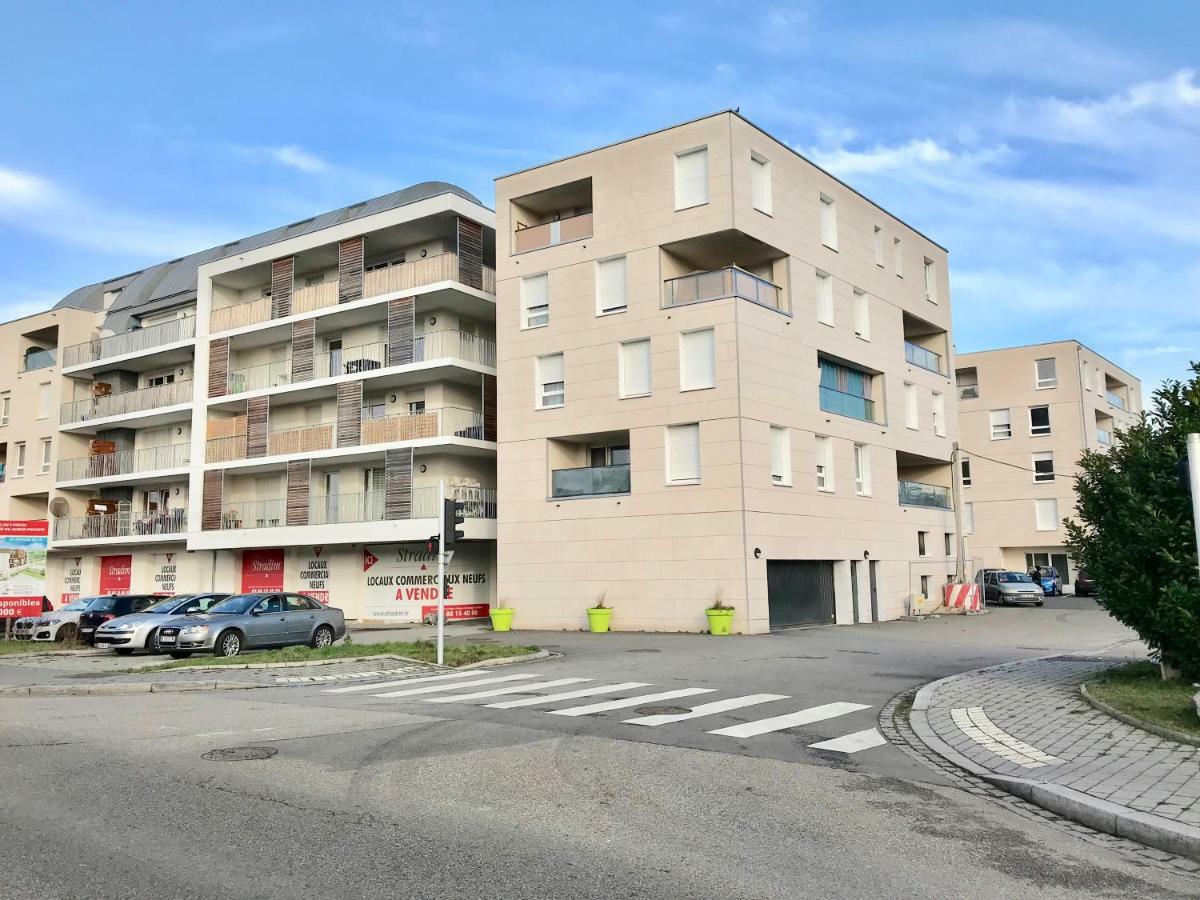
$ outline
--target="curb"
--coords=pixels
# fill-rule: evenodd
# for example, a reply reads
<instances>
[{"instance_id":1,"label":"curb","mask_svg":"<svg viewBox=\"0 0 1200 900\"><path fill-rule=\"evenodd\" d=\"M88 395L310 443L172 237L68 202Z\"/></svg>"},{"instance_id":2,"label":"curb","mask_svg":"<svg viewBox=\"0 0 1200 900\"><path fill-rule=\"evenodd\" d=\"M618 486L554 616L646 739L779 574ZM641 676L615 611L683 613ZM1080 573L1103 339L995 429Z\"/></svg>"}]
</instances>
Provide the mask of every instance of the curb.
<instances>
[{"instance_id":1,"label":"curb","mask_svg":"<svg viewBox=\"0 0 1200 900\"><path fill-rule=\"evenodd\" d=\"M1182 743L1200 747L1200 738L1159 725L1141 720L1129 714L1125 713L1094 697L1088 692L1086 684L1079 684L1080 692L1083 698L1094 708L1126 724L1154 734L1160 737Z\"/></svg>"},{"instance_id":2,"label":"curb","mask_svg":"<svg viewBox=\"0 0 1200 900\"><path fill-rule=\"evenodd\" d=\"M249 683L214 680L215 681L178 682L101 683L83 686L67 685L38 685L0 688L0 696L118 696L153 693L198 692L255 689L269 686Z\"/></svg>"},{"instance_id":3,"label":"curb","mask_svg":"<svg viewBox=\"0 0 1200 900\"><path fill-rule=\"evenodd\" d=\"M560 658L563 654L541 649L534 653L509 657L503 657L455 667L453 671L469 670L479 668L486 668L535 661L550 658Z\"/></svg>"},{"instance_id":4,"label":"curb","mask_svg":"<svg viewBox=\"0 0 1200 900\"><path fill-rule=\"evenodd\" d=\"M915 695L908 719L914 733L933 751L957 766L994 786L1056 814L1101 832L1133 840L1172 854L1200 861L1200 828L1176 822L1148 813L1139 812L1062 786L996 774L964 756L940 739L929 725L926 713L934 690L945 683L993 667L953 675L925 685Z\"/></svg>"},{"instance_id":5,"label":"curb","mask_svg":"<svg viewBox=\"0 0 1200 900\"><path fill-rule=\"evenodd\" d=\"M263 670L281 668L307 668L362 661L381 660L392 660L424 665L437 665L393 654L380 654L360 657L344 657L319 660L284 662L222 664L187 666L172 666L168 663L155 667L154 671L190 671L195 672L218 671ZM128 674L136 671L140 674L151 674L130 669L119 671L113 674Z\"/></svg>"}]
</instances>

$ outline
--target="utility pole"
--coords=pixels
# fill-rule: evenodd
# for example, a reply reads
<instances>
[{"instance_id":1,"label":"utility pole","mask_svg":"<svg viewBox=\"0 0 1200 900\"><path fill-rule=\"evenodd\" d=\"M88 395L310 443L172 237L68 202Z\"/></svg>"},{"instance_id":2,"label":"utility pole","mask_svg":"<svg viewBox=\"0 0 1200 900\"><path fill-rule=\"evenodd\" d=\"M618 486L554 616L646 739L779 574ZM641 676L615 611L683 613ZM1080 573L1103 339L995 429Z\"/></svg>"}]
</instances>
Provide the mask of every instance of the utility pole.
<instances>
[{"instance_id":1,"label":"utility pole","mask_svg":"<svg viewBox=\"0 0 1200 900\"><path fill-rule=\"evenodd\" d=\"M1192 433L1187 436L1187 449L1189 465L1189 478L1193 515L1193 524L1197 548L1198 560L1200 560L1200 433Z\"/></svg>"},{"instance_id":2,"label":"utility pole","mask_svg":"<svg viewBox=\"0 0 1200 900\"><path fill-rule=\"evenodd\" d=\"M440 479L437 509L439 534L438 561L437 635L437 662L439 666L444 664L444 633L445 611L445 593L446 589L445 576L445 516L444 512L445 486L445 481Z\"/></svg>"},{"instance_id":3,"label":"utility pole","mask_svg":"<svg viewBox=\"0 0 1200 900\"><path fill-rule=\"evenodd\" d=\"M952 500L954 509L956 544L956 568L955 575L956 583L965 584L965 538L962 531L961 492L960 476L961 472L960 449L959 444L956 440L952 446L952 454L951 458L952 466L951 480Z\"/></svg>"}]
</instances>

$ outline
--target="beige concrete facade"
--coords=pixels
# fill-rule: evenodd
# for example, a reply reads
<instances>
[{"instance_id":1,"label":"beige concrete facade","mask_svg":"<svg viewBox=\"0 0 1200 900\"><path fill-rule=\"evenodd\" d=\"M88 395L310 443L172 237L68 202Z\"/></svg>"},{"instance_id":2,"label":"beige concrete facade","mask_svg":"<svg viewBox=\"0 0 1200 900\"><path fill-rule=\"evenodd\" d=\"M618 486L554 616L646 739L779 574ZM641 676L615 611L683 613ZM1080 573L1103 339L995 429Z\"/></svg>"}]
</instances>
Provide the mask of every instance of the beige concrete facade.
<instances>
[{"instance_id":1,"label":"beige concrete facade","mask_svg":"<svg viewBox=\"0 0 1200 900\"><path fill-rule=\"evenodd\" d=\"M1077 569L1066 553L1064 520L1075 516L1074 481L1083 450L1104 450L1116 440L1113 431L1131 425L1142 408L1140 380L1075 340L1057 342L958 355L956 364L961 442L965 459L963 496L971 568L1002 567L1025 572L1032 563L1056 565L1066 584L1074 579Z\"/></svg>"},{"instance_id":2,"label":"beige concrete facade","mask_svg":"<svg viewBox=\"0 0 1200 900\"><path fill-rule=\"evenodd\" d=\"M812 621L857 622L901 616L917 592L937 593L955 569L954 517L948 506L957 415L952 381L950 294L946 251L734 113L723 113L497 179L497 331L499 386L499 598L516 608L520 627L575 629L601 594L614 608L614 628L695 631L706 628L704 610L716 596L736 608L735 630L760 633L790 616L786 587L769 588L768 564L818 560L832 571L834 606ZM623 397L622 344L650 340L650 390ZM670 427L698 424L699 478L675 479L668 442L680 453L686 434ZM563 403L541 409L537 373L562 353ZM543 325L527 308L541 275L548 275L548 322ZM609 260L624 256L624 307L613 309ZM824 490L817 485L819 439L830 455ZM711 328L712 373L704 338L696 345L684 334ZM823 359L832 384L850 388L848 394L821 390ZM589 493L569 488L566 478L599 484ZM857 484L855 454L863 455L867 477ZM681 376L681 353L699 368ZM616 464L628 452L628 484ZM739 269L703 280L694 274ZM704 165L685 157L702 148ZM835 363L863 373L838 374Z\"/></svg>"}]
</instances>

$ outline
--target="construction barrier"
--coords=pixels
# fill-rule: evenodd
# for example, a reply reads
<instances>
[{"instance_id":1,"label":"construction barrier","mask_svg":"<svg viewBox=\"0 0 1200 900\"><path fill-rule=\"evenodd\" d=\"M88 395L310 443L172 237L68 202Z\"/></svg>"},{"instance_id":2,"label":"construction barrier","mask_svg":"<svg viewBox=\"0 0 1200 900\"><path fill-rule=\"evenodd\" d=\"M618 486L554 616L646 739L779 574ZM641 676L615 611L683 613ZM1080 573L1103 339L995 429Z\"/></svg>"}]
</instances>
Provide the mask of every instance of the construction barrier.
<instances>
[{"instance_id":1,"label":"construction barrier","mask_svg":"<svg viewBox=\"0 0 1200 900\"><path fill-rule=\"evenodd\" d=\"M981 587L977 584L945 584L945 606L949 609L960 609L966 612L977 612L982 608L982 602Z\"/></svg>"}]
</instances>

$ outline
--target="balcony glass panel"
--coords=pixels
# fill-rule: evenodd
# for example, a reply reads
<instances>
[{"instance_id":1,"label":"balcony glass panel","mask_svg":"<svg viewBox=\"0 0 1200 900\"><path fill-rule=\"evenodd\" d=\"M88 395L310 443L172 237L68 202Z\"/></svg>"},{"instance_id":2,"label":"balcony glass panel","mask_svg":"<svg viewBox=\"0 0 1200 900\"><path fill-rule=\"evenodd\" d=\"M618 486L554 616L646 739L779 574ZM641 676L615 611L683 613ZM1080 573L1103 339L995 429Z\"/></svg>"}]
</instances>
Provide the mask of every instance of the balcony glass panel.
<instances>
[{"instance_id":1,"label":"balcony glass panel","mask_svg":"<svg viewBox=\"0 0 1200 900\"><path fill-rule=\"evenodd\" d=\"M284 525L286 521L286 501L282 499L244 501L230 503L227 510L222 515L222 528L229 529L276 527Z\"/></svg>"},{"instance_id":2,"label":"balcony glass panel","mask_svg":"<svg viewBox=\"0 0 1200 900\"><path fill-rule=\"evenodd\" d=\"M664 308L731 297L737 297L779 311L783 310L780 288L772 283L736 267L728 267L720 269L691 274L667 280L665 284Z\"/></svg>"},{"instance_id":3,"label":"balcony glass panel","mask_svg":"<svg viewBox=\"0 0 1200 900\"><path fill-rule=\"evenodd\" d=\"M587 467L557 470L552 471L552 494L553 498L577 497L629 493L630 489L630 465L613 465L600 467Z\"/></svg>"},{"instance_id":4,"label":"balcony glass panel","mask_svg":"<svg viewBox=\"0 0 1200 900\"><path fill-rule=\"evenodd\" d=\"M385 494L381 491L356 494L316 496L310 499L309 524L318 525L375 521L384 520Z\"/></svg>"},{"instance_id":5,"label":"balcony glass panel","mask_svg":"<svg viewBox=\"0 0 1200 900\"><path fill-rule=\"evenodd\" d=\"M1099 444L1106 445L1111 445L1112 441L1112 436L1110 431L1098 427L1097 432L1097 439Z\"/></svg>"},{"instance_id":6,"label":"balcony glass panel","mask_svg":"<svg viewBox=\"0 0 1200 900\"><path fill-rule=\"evenodd\" d=\"M190 444L183 443L156 447L97 454L88 457L60 460L58 464L58 481L66 481L128 475L188 466L190 454Z\"/></svg>"},{"instance_id":7,"label":"balcony glass panel","mask_svg":"<svg viewBox=\"0 0 1200 900\"><path fill-rule=\"evenodd\" d=\"M66 347L63 352L63 367L76 366L112 357L119 356L194 338L196 317L190 316L119 334L99 338Z\"/></svg>"},{"instance_id":8,"label":"balcony glass panel","mask_svg":"<svg viewBox=\"0 0 1200 900\"><path fill-rule=\"evenodd\" d=\"M593 228L592 212L565 218L559 220L525 228L518 228L515 234L516 253L525 252L591 237Z\"/></svg>"},{"instance_id":9,"label":"balcony glass panel","mask_svg":"<svg viewBox=\"0 0 1200 900\"><path fill-rule=\"evenodd\" d=\"M905 359L911 364L939 374L943 373L941 355L911 342L905 340Z\"/></svg>"},{"instance_id":10,"label":"balcony glass panel","mask_svg":"<svg viewBox=\"0 0 1200 900\"><path fill-rule=\"evenodd\" d=\"M284 359L229 371L227 385L228 393L234 394L291 384L291 359Z\"/></svg>"},{"instance_id":11,"label":"balcony glass panel","mask_svg":"<svg viewBox=\"0 0 1200 900\"><path fill-rule=\"evenodd\" d=\"M26 353L24 357L23 371L27 372L45 368L55 365L57 352L52 350L38 350Z\"/></svg>"},{"instance_id":12,"label":"balcony glass panel","mask_svg":"<svg viewBox=\"0 0 1200 900\"><path fill-rule=\"evenodd\" d=\"M1106 394L1107 400L1109 404L1120 409L1124 410L1126 406L1125 400L1118 394L1110 390Z\"/></svg>"},{"instance_id":13,"label":"balcony glass panel","mask_svg":"<svg viewBox=\"0 0 1200 900\"><path fill-rule=\"evenodd\" d=\"M979 389L977 384L964 384L959 386L959 399L977 399L979 396Z\"/></svg>"},{"instance_id":14,"label":"balcony glass panel","mask_svg":"<svg viewBox=\"0 0 1200 900\"><path fill-rule=\"evenodd\" d=\"M952 508L950 491L947 487L911 481L899 480L899 503L903 505L927 507L948 510Z\"/></svg>"}]
</instances>

